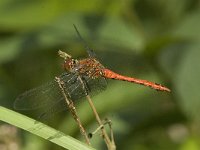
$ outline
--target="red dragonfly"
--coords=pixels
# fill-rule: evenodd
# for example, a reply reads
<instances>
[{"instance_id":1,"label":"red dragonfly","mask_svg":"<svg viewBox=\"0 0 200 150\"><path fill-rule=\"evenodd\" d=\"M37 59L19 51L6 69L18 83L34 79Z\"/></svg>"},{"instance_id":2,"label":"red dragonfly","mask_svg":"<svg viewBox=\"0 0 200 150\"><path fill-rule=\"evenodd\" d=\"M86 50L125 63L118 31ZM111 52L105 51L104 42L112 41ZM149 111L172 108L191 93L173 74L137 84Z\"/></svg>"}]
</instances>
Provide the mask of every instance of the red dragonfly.
<instances>
[{"instance_id":1,"label":"red dragonfly","mask_svg":"<svg viewBox=\"0 0 200 150\"><path fill-rule=\"evenodd\" d=\"M170 92L168 88L159 84L145 80L138 79L131 77L124 76L116 73L106 68L96 59L93 51L89 49L89 48L85 42L82 38L79 32L75 26L74 26L77 33L79 37L82 41L87 49L89 56L88 58L78 60L73 58L69 55L64 52L60 51L58 52L61 57L64 58L64 62L63 66L66 71L58 77L63 81L65 87L65 91L67 95L70 99L75 100L82 98L89 94L92 95L97 92L105 89L107 84L106 79L112 79L126 81L147 86L159 91L163 91ZM67 108L64 98L56 81L52 81L48 83L34 89L32 89L22 94L15 100L14 107L20 110L41 109L42 113L40 114L40 118L45 118L56 113L57 112L62 111ZM84 90L82 84L84 84L85 89ZM78 80L79 76L82 80Z\"/></svg>"}]
</instances>

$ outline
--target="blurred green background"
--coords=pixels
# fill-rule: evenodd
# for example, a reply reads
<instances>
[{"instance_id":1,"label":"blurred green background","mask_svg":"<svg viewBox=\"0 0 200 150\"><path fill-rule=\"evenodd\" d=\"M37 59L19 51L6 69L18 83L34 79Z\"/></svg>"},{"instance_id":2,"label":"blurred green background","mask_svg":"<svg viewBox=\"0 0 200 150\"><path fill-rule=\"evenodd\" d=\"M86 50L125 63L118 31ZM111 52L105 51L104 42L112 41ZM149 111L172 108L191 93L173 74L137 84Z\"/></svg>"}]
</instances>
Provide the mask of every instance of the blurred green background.
<instances>
[{"instance_id":1,"label":"blurred green background","mask_svg":"<svg viewBox=\"0 0 200 150\"><path fill-rule=\"evenodd\" d=\"M171 89L172 93L158 92L146 87L125 82L109 80L107 90L92 98L102 119L106 117L112 120L117 149L136 150L200 150L200 119L199 115L200 111L200 19L200 0L112 0L108 1L104 0L87 0L83 1L79 0L74 1L64 0L0 0L0 105L8 108L13 109L13 102L17 96L27 90L50 81L63 72L61 65L62 61L57 54L58 49L64 50L75 58L82 58L87 56L86 50L78 38L72 24L77 26L84 39L87 41L91 48L95 50L100 61L107 67L119 73L126 75L149 80L164 84ZM61 150L62 148L27 132L6 125L0 121L0 147L9 147L13 149L33 150L37 149L50 150ZM83 141L78 128L69 113L64 112L51 119L47 124L61 131ZM79 102L77 108L83 123L89 132L93 131L97 126L92 113L86 101ZM105 146L99 136L95 135L92 140L94 147L100 149L105 149ZM20 112L29 116L30 112Z\"/></svg>"}]
</instances>

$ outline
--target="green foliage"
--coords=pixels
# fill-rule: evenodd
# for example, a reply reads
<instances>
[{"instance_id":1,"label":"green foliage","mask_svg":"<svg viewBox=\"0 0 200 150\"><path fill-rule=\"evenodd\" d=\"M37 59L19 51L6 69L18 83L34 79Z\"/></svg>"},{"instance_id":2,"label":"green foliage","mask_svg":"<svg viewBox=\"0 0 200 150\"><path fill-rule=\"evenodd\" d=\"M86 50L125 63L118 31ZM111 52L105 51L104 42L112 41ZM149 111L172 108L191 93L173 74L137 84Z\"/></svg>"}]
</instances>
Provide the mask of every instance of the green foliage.
<instances>
[{"instance_id":1,"label":"green foliage","mask_svg":"<svg viewBox=\"0 0 200 150\"><path fill-rule=\"evenodd\" d=\"M17 96L24 91L49 81L63 72L61 65L63 61L57 56L57 51L60 49L67 52L75 58L82 58L87 55L83 45L78 38L72 24L77 26L81 34L91 47L96 52L99 59L105 66L119 73L160 83L168 87L173 91L170 93L164 93L155 91L148 88L120 81L108 81L108 86L106 91L92 98L102 118L107 117L113 121L113 127L115 132L117 148L126 150L133 149L143 150L178 149L185 150L196 149L200 149L199 142L199 109L200 105L199 84L200 68L199 64L200 48L200 23L199 0L131 0L121 1L87 0L83 1L79 0L74 1L52 0L29 1L23 0L14 1L8 0L0 2L0 105L12 109L13 102ZM79 130L69 113L65 112L53 118L48 124L58 130L77 138L81 140ZM33 143L42 149L61 149L60 147L49 142L40 141L29 133L23 131L23 136L17 135L21 141L23 149L37 149L30 146ZM82 121L89 132L96 128L94 117L88 105L83 99L80 103L76 102L78 112ZM102 149L102 139L95 135L92 140L93 146L98 149ZM36 116L38 112L33 111L29 112L19 112L24 113L28 116ZM21 122L21 126L27 125L25 122ZM0 110L0 117L5 115ZM13 118L8 116L8 120ZM11 124L15 125L16 121Z\"/></svg>"},{"instance_id":2,"label":"green foliage","mask_svg":"<svg viewBox=\"0 0 200 150\"><path fill-rule=\"evenodd\" d=\"M64 133L57 131L50 127L46 126L46 125L22 115L7 109L0 106L0 120L1 120L7 123L14 125L31 133L39 136L60 146L70 150L80 150L78 149L87 150L93 149L91 148L85 144L81 143L75 139L71 137L65 135ZM6 113L6 117L5 115Z\"/></svg>"}]
</instances>

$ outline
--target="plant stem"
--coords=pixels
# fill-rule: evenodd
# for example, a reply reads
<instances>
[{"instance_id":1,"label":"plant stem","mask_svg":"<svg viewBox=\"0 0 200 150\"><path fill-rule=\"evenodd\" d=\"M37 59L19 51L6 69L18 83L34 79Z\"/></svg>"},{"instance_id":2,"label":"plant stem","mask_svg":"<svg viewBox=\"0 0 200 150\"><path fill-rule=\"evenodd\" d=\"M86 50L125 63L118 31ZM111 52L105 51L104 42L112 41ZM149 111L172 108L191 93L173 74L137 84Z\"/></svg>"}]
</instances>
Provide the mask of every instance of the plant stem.
<instances>
[{"instance_id":1,"label":"plant stem","mask_svg":"<svg viewBox=\"0 0 200 150\"><path fill-rule=\"evenodd\" d=\"M87 144L90 145L90 142L87 134L81 122L79 116L78 118L77 112L72 100L70 98L69 100L65 92L67 90L63 90L65 89L65 87L63 83L60 79L61 78L55 77L55 79L59 86L66 102L72 115L74 119L77 123L79 127L81 132L85 139Z\"/></svg>"},{"instance_id":2,"label":"plant stem","mask_svg":"<svg viewBox=\"0 0 200 150\"><path fill-rule=\"evenodd\" d=\"M83 91L84 89L86 94L87 94L86 99L87 99L90 106L91 107L97 121L99 125L100 126L104 126L100 118L94 105L90 96L88 95L86 89L87 89L83 81L80 76L78 78L82 84L83 88ZM106 128L101 128L102 135L105 142L107 146L108 150L116 150L115 142L114 142L112 138L110 141L110 139L105 129Z\"/></svg>"}]
</instances>

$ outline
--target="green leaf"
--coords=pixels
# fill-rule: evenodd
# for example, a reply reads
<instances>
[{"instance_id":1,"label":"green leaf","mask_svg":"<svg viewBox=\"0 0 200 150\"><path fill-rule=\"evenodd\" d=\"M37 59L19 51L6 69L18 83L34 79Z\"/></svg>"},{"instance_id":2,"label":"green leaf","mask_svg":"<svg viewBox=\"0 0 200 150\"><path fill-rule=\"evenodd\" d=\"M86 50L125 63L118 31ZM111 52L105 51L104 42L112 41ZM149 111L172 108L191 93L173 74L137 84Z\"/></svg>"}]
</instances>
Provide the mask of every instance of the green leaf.
<instances>
[{"instance_id":1,"label":"green leaf","mask_svg":"<svg viewBox=\"0 0 200 150\"><path fill-rule=\"evenodd\" d=\"M27 131L31 133L39 136L43 138L60 146L70 150L94 150L94 149L79 141L69 136L65 135L65 134L50 127L44 124L32 119L13 111L0 106L0 120L1 120L8 123L18 127Z\"/></svg>"},{"instance_id":2,"label":"green leaf","mask_svg":"<svg viewBox=\"0 0 200 150\"><path fill-rule=\"evenodd\" d=\"M190 118L190 119L194 119L200 121L199 115L200 111L199 107L200 105L200 94L199 90L200 76L200 65L199 61L200 53L199 48L200 50L200 44L191 46L183 58L180 63L177 67L176 75L174 77L174 85L178 96L180 97L179 102L180 105L184 111Z\"/></svg>"},{"instance_id":3,"label":"green leaf","mask_svg":"<svg viewBox=\"0 0 200 150\"><path fill-rule=\"evenodd\" d=\"M200 12L199 10L186 16L184 20L178 25L177 26L175 29L174 33L173 33L174 35L179 37L183 39L198 40L200 40L200 32L199 28L200 24Z\"/></svg>"},{"instance_id":4,"label":"green leaf","mask_svg":"<svg viewBox=\"0 0 200 150\"><path fill-rule=\"evenodd\" d=\"M105 20L104 24L102 24L101 29L100 31L99 29L99 39L101 39L104 44L125 48L132 49L135 51L139 51L140 52L144 46L144 36L138 31L139 29L135 27L137 26L132 27L125 23L124 23L122 19L118 17L110 17Z\"/></svg>"},{"instance_id":5,"label":"green leaf","mask_svg":"<svg viewBox=\"0 0 200 150\"><path fill-rule=\"evenodd\" d=\"M0 23L3 28L8 29L14 28L12 29L20 28L24 30L25 28L29 28L47 23L51 19L57 15L59 9L56 1L30 1L32 2L28 1L20 0L22 1L9 1L2 3L1 1L0 6L0 19L1 17Z\"/></svg>"},{"instance_id":6,"label":"green leaf","mask_svg":"<svg viewBox=\"0 0 200 150\"><path fill-rule=\"evenodd\" d=\"M19 48L21 44L22 40L22 38L20 37L10 37L12 38L8 38L4 40L1 40L0 43L0 63L4 63L3 62L12 60L17 56L19 52Z\"/></svg>"}]
</instances>

